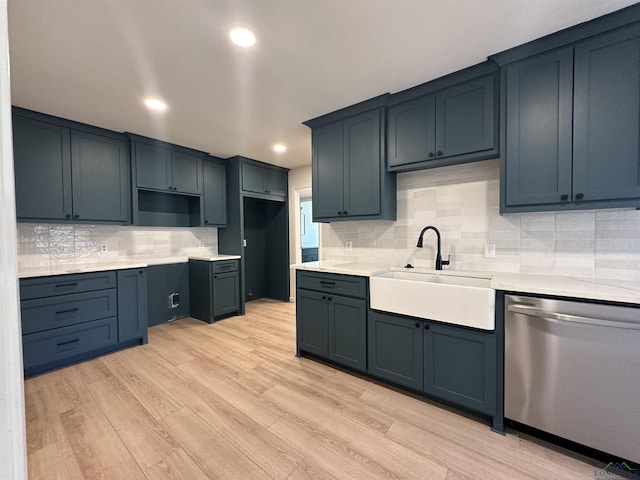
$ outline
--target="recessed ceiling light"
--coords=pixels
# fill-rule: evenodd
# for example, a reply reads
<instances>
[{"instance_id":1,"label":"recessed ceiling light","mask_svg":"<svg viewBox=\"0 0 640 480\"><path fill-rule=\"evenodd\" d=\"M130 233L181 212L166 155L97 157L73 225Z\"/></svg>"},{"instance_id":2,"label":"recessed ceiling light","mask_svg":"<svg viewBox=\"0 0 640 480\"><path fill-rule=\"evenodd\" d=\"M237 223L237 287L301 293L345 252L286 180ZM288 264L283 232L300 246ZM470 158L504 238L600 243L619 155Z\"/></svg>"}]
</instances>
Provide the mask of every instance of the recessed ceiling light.
<instances>
[{"instance_id":1,"label":"recessed ceiling light","mask_svg":"<svg viewBox=\"0 0 640 480\"><path fill-rule=\"evenodd\" d=\"M256 41L255 34L248 29L244 27L235 27L230 31L229 36L233 43L240 46L245 48L253 46Z\"/></svg>"},{"instance_id":2,"label":"recessed ceiling light","mask_svg":"<svg viewBox=\"0 0 640 480\"><path fill-rule=\"evenodd\" d=\"M273 150L276 152L281 153L286 151L287 149L286 145L282 144L276 144L274 145L273 146Z\"/></svg>"},{"instance_id":3,"label":"recessed ceiling light","mask_svg":"<svg viewBox=\"0 0 640 480\"><path fill-rule=\"evenodd\" d=\"M150 109L154 110L163 111L167 109L167 104L163 101L158 99L152 98L148 98L144 100L145 105Z\"/></svg>"}]
</instances>

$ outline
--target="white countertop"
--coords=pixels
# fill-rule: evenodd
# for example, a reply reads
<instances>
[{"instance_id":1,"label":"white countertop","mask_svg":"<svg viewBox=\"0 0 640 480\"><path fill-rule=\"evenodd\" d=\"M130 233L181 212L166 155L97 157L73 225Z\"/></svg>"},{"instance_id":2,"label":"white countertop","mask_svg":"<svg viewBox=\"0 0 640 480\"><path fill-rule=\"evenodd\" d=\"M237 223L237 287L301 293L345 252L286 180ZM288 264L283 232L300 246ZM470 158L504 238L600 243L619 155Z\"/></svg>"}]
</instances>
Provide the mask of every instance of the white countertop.
<instances>
[{"instance_id":1,"label":"white countertop","mask_svg":"<svg viewBox=\"0 0 640 480\"><path fill-rule=\"evenodd\" d=\"M595 279L563 276L530 274L472 271L445 270L441 271L415 268L411 270L435 274L460 275L491 279L490 287L494 289L513 292L537 294L627 303L640 305L640 282ZM391 270L407 270L401 267L389 267L389 266L339 261L318 261L291 265L291 268L330 273L346 274L370 277Z\"/></svg>"},{"instance_id":2,"label":"white countertop","mask_svg":"<svg viewBox=\"0 0 640 480\"><path fill-rule=\"evenodd\" d=\"M19 278L28 278L46 276L71 274L137 268L143 268L149 266L166 264L185 263L192 259L196 260L213 261L236 259L240 259L240 255L229 255L221 254L217 255L203 254L195 254L178 256L125 259L127 260L119 259L107 260L97 263L82 265L70 265L44 266L20 268L18 274Z\"/></svg>"}]
</instances>

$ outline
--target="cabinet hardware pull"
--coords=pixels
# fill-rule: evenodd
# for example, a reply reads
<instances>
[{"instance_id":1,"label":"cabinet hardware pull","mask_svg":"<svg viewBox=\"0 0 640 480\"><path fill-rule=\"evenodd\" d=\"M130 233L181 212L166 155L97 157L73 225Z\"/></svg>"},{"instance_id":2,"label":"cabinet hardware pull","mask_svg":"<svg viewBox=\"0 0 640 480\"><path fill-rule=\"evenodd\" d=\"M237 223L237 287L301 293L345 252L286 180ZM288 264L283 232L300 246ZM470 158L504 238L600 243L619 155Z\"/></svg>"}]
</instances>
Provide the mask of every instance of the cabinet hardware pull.
<instances>
[{"instance_id":1,"label":"cabinet hardware pull","mask_svg":"<svg viewBox=\"0 0 640 480\"><path fill-rule=\"evenodd\" d=\"M327 297L327 299L328 301L332 301L332 297Z\"/></svg>"},{"instance_id":2,"label":"cabinet hardware pull","mask_svg":"<svg viewBox=\"0 0 640 480\"><path fill-rule=\"evenodd\" d=\"M326 300L328 298L326 296L322 296L322 300Z\"/></svg>"},{"instance_id":3,"label":"cabinet hardware pull","mask_svg":"<svg viewBox=\"0 0 640 480\"><path fill-rule=\"evenodd\" d=\"M66 214L65 217L66 218L68 219L71 218L71 214Z\"/></svg>"},{"instance_id":4,"label":"cabinet hardware pull","mask_svg":"<svg viewBox=\"0 0 640 480\"><path fill-rule=\"evenodd\" d=\"M57 346L63 346L79 342L81 340L78 338L76 339L64 342L57 343Z\"/></svg>"},{"instance_id":5,"label":"cabinet hardware pull","mask_svg":"<svg viewBox=\"0 0 640 480\"><path fill-rule=\"evenodd\" d=\"M584 195L583 193L577 193L575 196L576 199L579 200L583 199Z\"/></svg>"},{"instance_id":6,"label":"cabinet hardware pull","mask_svg":"<svg viewBox=\"0 0 640 480\"><path fill-rule=\"evenodd\" d=\"M78 312L79 308L72 308L74 309L69 309L60 311L56 311L55 315L59 315L64 314Z\"/></svg>"},{"instance_id":7,"label":"cabinet hardware pull","mask_svg":"<svg viewBox=\"0 0 640 480\"><path fill-rule=\"evenodd\" d=\"M429 330L430 329L430 325L426 324L425 324L424 328L425 330Z\"/></svg>"},{"instance_id":8,"label":"cabinet hardware pull","mask_svg":"<svg viewBox=\"0 0 640 480\"><path fill-rule=\"evenodd\" d=\"M438 156L442 156L443 154L443 152L439 150L439 151L436 152Z\"/></svg>"},{"instance_id":9,"label":"cabinet hardware pull","mask_svg":"<svg viewBox=\"0 0 640 480\"><path fill-rule=\"evenodd\" d=\"M343 215L347 215L348 214L347 211L343 211L342 213Z\"/></svg>"},{"instance_id":10,"label":"cabinet hardware pull","mask_svg":"<svg viewBox=\"0 0 640 480\"><path fill-rule=\"evenodd\" d=\"M79 214L75 214L74 217L76 219L78 219L80 217Z\"/></svg>"},{"instance_id":11,"label":"cabinet hardware pull","mask_svg":"<svg viewBox=\"0 0 640 480\"><path fill-rule=\"evenodd\" d=\"M433 158L434 157L434 153L433 152L429 152L428 156L429 158Z\"/></svg>"},{"instance_id":12,"label":"cabinet hardware pull","mask_svg":"<svg viewBox=\"0 0 640 480\"><path fill-rule=\"evenodd\" d=\"M569 197L568 194L562 194L561 196L561 200L564 201L568 200Z\"/></svg>"},{"instance_id":13,"label":"cabinet hardware pull","mask_svg":"<svg viewBox=\"0 0 640 480\"><path fill-rule=\"evenodd\" d=\"M419 328L420 327L420 323L418 322L416 322L415 325L416 328Z\"/></svg>"}]
</instances>

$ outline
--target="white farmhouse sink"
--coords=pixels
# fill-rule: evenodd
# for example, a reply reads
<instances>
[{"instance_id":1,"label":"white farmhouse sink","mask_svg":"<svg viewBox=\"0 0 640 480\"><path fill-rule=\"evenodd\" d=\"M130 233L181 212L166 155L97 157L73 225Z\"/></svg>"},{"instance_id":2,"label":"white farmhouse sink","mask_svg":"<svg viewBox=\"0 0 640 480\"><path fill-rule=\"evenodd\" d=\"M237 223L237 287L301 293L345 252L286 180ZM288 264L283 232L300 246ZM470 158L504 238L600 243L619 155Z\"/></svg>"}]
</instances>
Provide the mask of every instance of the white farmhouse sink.
<instances>
[{"instance_id":1,"label":"white farmhouse sink","mask_svg":"<svg viewBox=\"0 0 640 480\"><path fill-rule=\"evenodd\" d=\"M373 309L487 330L495 330L495 291L490 287L491 279L486 277L451 273L429 273L405 271L390 271L370 277L370 304Z\"/></svg>"}]
</instances>

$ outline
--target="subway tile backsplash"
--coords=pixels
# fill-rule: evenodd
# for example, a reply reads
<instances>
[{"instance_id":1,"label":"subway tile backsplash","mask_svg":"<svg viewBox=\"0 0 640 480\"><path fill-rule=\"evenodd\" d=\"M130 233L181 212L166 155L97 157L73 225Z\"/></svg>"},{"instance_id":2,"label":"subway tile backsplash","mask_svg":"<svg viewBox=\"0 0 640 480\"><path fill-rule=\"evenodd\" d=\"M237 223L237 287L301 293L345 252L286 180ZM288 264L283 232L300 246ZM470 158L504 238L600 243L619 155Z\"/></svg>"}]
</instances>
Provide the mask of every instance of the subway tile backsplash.
<instances>
[{"instance_id":1,"label":"subway tile backsplash","mask_svg":"<svg viewBox=\"0 0 640 480\"><path fill-rule=\"evenodd\" d=\"M72 267L78 265L83 266L108 262L189 255L191 253L205 253L213 255L218 254L218 237L216 228L172 228L93 225L77 225L18 223L18 268L43 267ZM107 253L101 252L101 245L107 245Z\"/></svg>"},{"instance_id":2,"label":"subway tile backsplash","mask_svg":"<svg viewBox=\"0 0 640 480\"><path fill-rule=\"evenodd\" d=\"M398 221L368 221L338 222L322 225L322 259L357 261L399 266L411 263L415 266L433 268L436 242L433 232L426 232L423 250L415 247L420 230L427 225L436 225L442 233L442 251L444 260L451 254L451 268L469 270L552 274L592 278L640 281L640 210L600 210L511 214L499 215L499 160L491 160L462 165L398 174ZM484 258L486 243L495 244L496 258ZM353 241L353 251L345 252L345 241Z\"/></svg>"}]
</instances>

